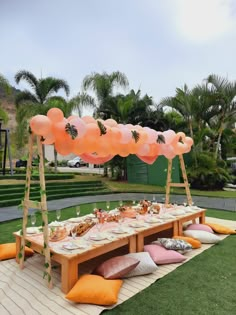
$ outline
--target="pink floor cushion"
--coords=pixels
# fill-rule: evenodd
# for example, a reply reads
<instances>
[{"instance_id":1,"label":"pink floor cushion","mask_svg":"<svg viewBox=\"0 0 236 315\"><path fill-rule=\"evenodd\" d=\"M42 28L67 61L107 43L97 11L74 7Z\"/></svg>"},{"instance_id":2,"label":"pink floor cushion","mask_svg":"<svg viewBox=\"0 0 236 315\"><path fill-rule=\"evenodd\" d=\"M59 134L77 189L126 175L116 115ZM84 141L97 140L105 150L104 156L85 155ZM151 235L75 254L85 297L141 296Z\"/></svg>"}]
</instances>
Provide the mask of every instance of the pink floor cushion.
<instances>
[{"instance_id":1,"label":"pink floor cushion","mask_svg":"<svg viewBox=\"0 0 236 315\"><path fill-rule=\"evenodd\" d=\"M208 226L204 224L191 224L187 226L186 230L199 230L211 233L215 233L214 232L211 227Z\"/></svg>"},{"instance_id":2,"label":"pink floor cushion","mask_svg":"<svg viewBox=\"0 0 236 315\"><path fill-rule=\"evenodd\" d=\"M165 264L178 263L183 262L186 258L181 254L173 250L168 250L163 247L163 246L155 244L151 244L149 245L145 245L144 247L144 251L148 252L156 264Z\"/></svg>"},{"instance_id":3,"label":"pink floor cushion","mask_svg":"<svg viewBox=\"0 0 236 315\"><path fill-rule=\"evenodd\" d=\"M130 272L139 264L139 260L131 257L123 256L117 256L112 258L111 258L100 264L94 271L94 273L104 277L106 279L116 279L123 278L126 274Z\"/></svg>"}]
</instances>

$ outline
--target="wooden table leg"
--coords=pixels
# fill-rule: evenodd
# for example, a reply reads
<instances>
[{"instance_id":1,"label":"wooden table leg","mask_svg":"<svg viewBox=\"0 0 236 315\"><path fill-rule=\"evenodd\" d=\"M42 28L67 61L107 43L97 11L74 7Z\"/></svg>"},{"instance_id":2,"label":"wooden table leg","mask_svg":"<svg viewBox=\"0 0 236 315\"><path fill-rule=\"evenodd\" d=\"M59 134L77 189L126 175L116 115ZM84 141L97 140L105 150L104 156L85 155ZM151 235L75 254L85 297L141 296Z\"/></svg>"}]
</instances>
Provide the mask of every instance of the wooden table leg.
<instances>
[{"instance_id":1,"label":"wooden table leg","mask_svg":"<svg viewBox=\"0 0 236 315\"><path fill-rule=\"evenodd\" d=\"M133 235L129 237L129 253L135 253L136 251L136 235Z\"/></svg>"},{"instance_id":2,"label":"wooden table leg","mask_svg":"<svg viewBox=\"0 0 236 315\"><path fill-rule=\"evenodd\" d=\"M144 236L141 234L137 234L137 252L142 252L144 248Z\"/></svg>"},{"instance_id":3,"label":"wooden table leg","mask_svg":"<svg viewBox=\"0 0 236 315\"><path fill-rule=\"evenodd\" d=\"M19 261L19 256L21 244L21 237L16 235L16 261L19 265L20 259Z\"/></svg>"},{"instance_id":4,"label":"wooden table leg","mask_svg":"<svg viewBox=\"0 0 236 315\"><path fill-rule=\"evenodd\" d=\"M67 293L68 293L78 280L78 264L75 259L70 259L72 260L66 259L64 259L61 265L61 288L62 292Z\"/></svg>"},{"instance_id":5,"label":"wooden table leg","mask_svg":"<svg viewBox=\"0 0 236 315\"><path fill-rule=\"evenodd\" d=\"M173 224L173 236L175 236L179 235L179 226L178 221L174 221Z\"/></svg>"},{"instance_id":6,"label":"wooden table leg","mask_svg":"<svg viewBox=\"0 0 236 315\"><path fill-rule=\"evenodd\" d=\"M178 222L178 235L181 236L183 235L183 223L180 219Z\"/></svg>"},{"instance_id":7,"label":"wooden table leg","mask_svg":"<svg viewBox=\"0 0 236 315\"><path fill-rule=\"evenodd\" d=\"M199 223L204 224L205 222L205 212L202 212L202 214L199 218Z\"/></svg>"}]
</instances>

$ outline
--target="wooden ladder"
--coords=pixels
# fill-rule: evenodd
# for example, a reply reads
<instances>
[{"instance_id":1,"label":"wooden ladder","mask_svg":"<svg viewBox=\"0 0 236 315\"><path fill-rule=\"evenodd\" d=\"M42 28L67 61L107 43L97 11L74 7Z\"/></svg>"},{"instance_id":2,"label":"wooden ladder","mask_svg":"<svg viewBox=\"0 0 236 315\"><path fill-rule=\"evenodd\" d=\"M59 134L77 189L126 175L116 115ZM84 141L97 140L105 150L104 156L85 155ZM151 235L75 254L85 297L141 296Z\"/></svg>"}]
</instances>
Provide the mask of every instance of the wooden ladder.
<instances>
[{"instance_id":1,"label":"wooden ladder","mask_svg":"<svg viewBox=\"0 0 236 315\"><path fill-rule=\"evenodd\" d=\"M168 205L170 200L170 193L171 187L185 187L186 194L187 198L187 201L188 205L192 205L192 199L189 187L189 185L187 177L183 155L178 155L180 162L180 167L181 169L184 182L185 183L173 183L172 180L172 159L168 159L168 169L167 174L166 189L166 193L165 204Z\"/></svg>"},{"instance_id":2,"label":"wooden ladder","mask_svg":"<svg viewBox=\"0 0 236 315\"><path fill-rule=\"evenodd\" d=\"M28 217L29 212L29 208L33 208L38 210L42 212L42 217L43 239L43 251L42 253L45 257L45 265L44 278L46 278L48 282L48 287L52 289L51 264L50 251L49 246L48 223L47 207L46 192L45 180L44 171L44 162L42 145L40 136L37 136L37 147L39 159L39 167L40 189L41 202L28 199L30 198L30 189L32 170L33 146L35 136L31 133L29 137L29 142L28 151L29 153L27 165L26 179L24 199L22 203L23 211L23 220L21 234L21 244L20 248L19 257L20 268L23 269L24 267L24 261L25 257L24 248L26 244L25 240Z\"/></svg>"}]
</instances>

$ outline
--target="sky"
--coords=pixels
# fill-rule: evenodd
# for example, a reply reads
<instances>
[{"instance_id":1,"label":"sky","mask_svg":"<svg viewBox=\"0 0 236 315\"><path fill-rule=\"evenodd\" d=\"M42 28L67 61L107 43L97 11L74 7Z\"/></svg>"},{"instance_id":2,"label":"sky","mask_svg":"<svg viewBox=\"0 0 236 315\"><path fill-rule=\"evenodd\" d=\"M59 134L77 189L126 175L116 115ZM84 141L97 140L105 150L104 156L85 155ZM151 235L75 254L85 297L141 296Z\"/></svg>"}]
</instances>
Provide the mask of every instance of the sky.
<instances>
[{"instance_id":1,"label":"sky","mask_svg":"<svg viewBox=\"0 0 236 315\"><path fill-rule=\"evenodd\" d=\"M23 89L27 86L23 84L16 85L14 78L16 72L23 69L30 71L38 78L52 76L66 80L69 84L71 89L70 98L81 92L81 85L84 77L94 72L100 73L118 71L123 72L129 80L129 88L123 92L128 93L130 89L141 89L142 95L147 93L157 103L164 97L175 95L175 88L182 87L185 83L191 88L202 83L205 78L213 73L235 81L236 75L236 1L231 0L84 0L0 0L0 73L6 77L13 86Z\"/></svg>"}]
</instances>

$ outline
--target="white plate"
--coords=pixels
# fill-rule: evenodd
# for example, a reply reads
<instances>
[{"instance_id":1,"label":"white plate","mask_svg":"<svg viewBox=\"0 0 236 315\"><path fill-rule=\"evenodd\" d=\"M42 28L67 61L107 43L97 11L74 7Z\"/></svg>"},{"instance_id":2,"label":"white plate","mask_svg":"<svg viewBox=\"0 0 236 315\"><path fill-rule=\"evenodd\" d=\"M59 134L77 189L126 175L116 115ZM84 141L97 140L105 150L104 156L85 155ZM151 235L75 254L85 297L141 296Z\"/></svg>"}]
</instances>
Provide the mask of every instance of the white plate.
<instances>
[{"instance_id":1,"label":"white plate","mask_svg":"<svg viewBox=\"0 0 236 315\"><path fill-rule=\"evenodd\" d=\"M96 234L94 235L90 235L89 237L91 240L98 241L106 239L106 236L105 236L101 234L102 235Z\"/></svg>"},{"instance_id":2,"label":"white plate","mask_svg":"<svg viewBox=\"0 0 236 315\"><path fill-rule=\"evenodd\" d=\"M155 218L146 218L145 221L146 222L151 224L158 223L162 223L162 220Z\"/></svg>"},{"instance_id":3,"label":"white plate","mask_svg":"<svg viewBox=\"0 0 236 315\"><path fill-rule=\"evenodd\" d=\"M145 223L137 222L132 222L134 223L130 223L129 226L135 228L139 228L144 227L147 225Z\"/></svg>"},{"instance_id":4,"label":"white plate","mask_svg":"<svg viewBox=\"0 0 236 315\"><path fill-rule=\"evenodd\" d=\"M84 220L81 219L83 218L71 218L66 221L68 221L74 223L78 223Z\"/></svg>"},{"instance_id":5,"label":"white plate","mask_svg":"<svg viewBox=\"0 0 236 315\"><path fill-rule=\"evenodd\" d=\"M36 227L29 227L26 229L26 233L29 234L38 234L42 232Z\"/></svg>"},{"instance_id":6,"label":"white plate","mask_svg":"<svg viewBox=\"0 0 236 315\"><path fill-rule=\"evenodd\" d=\"M63 249L71 250L78 249L83 249L87 247L85 244L78 244L74 242L67 242L69 243L64 243L62 246Z\"/></svg>"},{"instance_id":7,"label":"white plate","mask_svg":"<svg viewBox=\"0 0 236 315\"><path fill-rule=\"evenodd\" d=\"M111 231L114 233L119 234L123 234L128 233L128 231L123 229L117 228L116 228Z\"/></svg>"}]
</instances>

